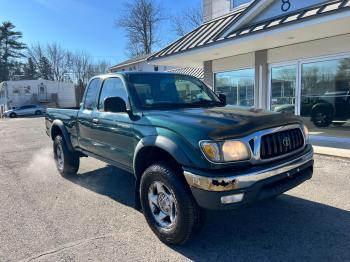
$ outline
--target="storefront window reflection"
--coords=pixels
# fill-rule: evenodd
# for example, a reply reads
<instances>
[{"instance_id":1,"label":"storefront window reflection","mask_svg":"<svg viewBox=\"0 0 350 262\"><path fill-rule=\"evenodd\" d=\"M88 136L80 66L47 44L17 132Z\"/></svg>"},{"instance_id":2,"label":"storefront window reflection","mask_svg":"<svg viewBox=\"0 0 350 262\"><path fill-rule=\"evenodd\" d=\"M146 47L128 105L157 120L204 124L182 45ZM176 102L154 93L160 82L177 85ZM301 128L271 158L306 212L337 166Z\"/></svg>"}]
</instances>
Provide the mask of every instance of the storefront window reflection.
<instances>
[{"instance_id":1,"label":"storefront window reflection","mask_svg":"<svg viewBox=\"0 0 350 262\"><path fill-rule=\"evenodd\" d=\"M242 69L244 70L239 70L227 72L217 73L215 75L215 86L216 92L221 93L226 95L228 104L233 105L250 107L254 107L254 88L255 76L254 69Z\"/></svg>"},{"instance_id":2,"label":"storefront window reflection","mask_svg":"<svg viewBox=\"0 0 350 262\"><path fill-rule=\"evenodd\" d=\"M296 65L290 65L286 66L275 67L271 68L271 110L279 112L288 112L295 113L295 101L296 79Z\"/></svg>"},{"instance_id":3,"label":"storefront window reflection","mask_svg":"<svg viewBox=\"0 0 350 262\"><path fill-rule=\"evenodd\" d=\"M301 103L300 112L303 117L309 117L315 127L342 126L350 119L350 58L333 60L308 63L303 63L301 66Z\"/></svg>"}]
</instances>

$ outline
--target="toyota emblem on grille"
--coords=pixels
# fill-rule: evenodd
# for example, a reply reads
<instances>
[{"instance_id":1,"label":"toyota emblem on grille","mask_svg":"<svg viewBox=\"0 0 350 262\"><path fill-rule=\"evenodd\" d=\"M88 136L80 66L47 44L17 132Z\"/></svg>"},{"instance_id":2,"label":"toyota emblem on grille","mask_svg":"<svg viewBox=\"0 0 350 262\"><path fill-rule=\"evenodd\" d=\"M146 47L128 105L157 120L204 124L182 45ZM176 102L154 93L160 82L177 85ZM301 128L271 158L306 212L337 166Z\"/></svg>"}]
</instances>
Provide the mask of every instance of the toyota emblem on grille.
<instances>
[{"instance_id":1,"label":"toyota emblem on grille","mask_svg":"<svg viewBox=\"0 0 350 262\"><path fill-rule=\"evenodd\" d=\"M289 137L284 137L282 141L282 142L285 147L289 147L291 143L291 141Z\"/></svg>"}]
</instances>

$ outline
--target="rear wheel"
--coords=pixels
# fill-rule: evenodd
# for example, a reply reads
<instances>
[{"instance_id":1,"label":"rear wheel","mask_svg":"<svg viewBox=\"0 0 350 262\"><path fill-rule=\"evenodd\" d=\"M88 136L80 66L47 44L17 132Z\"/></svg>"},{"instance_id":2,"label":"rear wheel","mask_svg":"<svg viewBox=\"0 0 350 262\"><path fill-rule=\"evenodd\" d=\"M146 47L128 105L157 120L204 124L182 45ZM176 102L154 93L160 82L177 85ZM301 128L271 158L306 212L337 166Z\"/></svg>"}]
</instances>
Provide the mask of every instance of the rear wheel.
<instances>
[{"instance_id":1,"label":"rear wheel","mask_svg":"<svg viewBox=\"0 0 350 262\"><path fill-rule=\"evenodd\" d=\"M141 178L140 193L141 204L143 209L144 215L153 232L157 235L160 240L167 244L183 244L193 236L203 223L204 213L196 203L188 187L184 182L180 174L173 168L166 164L160 163L151 165L143 174Z\"/></svg>"},{"instance_id":2,"label":"rear wheel","mask_svg":"<svg viewBox=\"0 0 350 262\"><path fill-rule=\"evenodd\" d=\"M59 135L55 137L53 145L54 154L54 158L56 163L56 166L59 172L62 176L67 176L76 174L79 168L80 163L80 159L77 153L69 151L67 147L66 143L63 138Z\"/></svg>"},{"instance_id":3,"label":"rear wheel","mask_svg":"<svg viewBox=\"0 0 350 262\"><path fill-rule=\"evenodd\" d=\"M322 109L317 109L313 112L312 119L313 122L315 126L320 127L325 127L329 126L332 122L332 116L328 109L324 109L320 108Z\"/></svg>"},{"instance_id":4,"label":"rear wheel","mask_svg":"<svg viewBox=\"0 0 350 262\"><path fill-rule=\"evenodd\" d=\"M36 112L35 110L35 115L41 115L42 114L41 110L37 110Z\"/></svg>"}]
</instances>

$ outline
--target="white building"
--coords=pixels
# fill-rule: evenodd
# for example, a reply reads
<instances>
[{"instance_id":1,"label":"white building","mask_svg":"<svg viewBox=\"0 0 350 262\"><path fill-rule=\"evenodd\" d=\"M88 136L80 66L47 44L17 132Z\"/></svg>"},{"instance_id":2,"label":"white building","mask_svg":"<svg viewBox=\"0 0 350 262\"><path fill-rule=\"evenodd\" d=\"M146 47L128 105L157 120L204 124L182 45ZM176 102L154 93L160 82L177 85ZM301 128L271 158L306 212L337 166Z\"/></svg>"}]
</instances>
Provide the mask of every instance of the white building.
<instances>
[{"instance_id":1,"label":"white building","mask_svg":"<svg viewBox=\"0 0 350 262\"><path fill-rule=\"evenodd\" d=\"M74 84L70 83L58 82L47 80L21 80L19 81L7 81L0 83L0 113L6 110L21 106L28 104L38 104L61 107L76 107L76 97Z\"/></svg>"},{"instance_id":2,"label":"white building","mask_svg":"<svg viewBox=\"0 0 350 262\"><path fill-rule=\"evenodd\" d=\"M228 104L269 109L279 111L290 111L312 120L310 126L315 134L350 137L350 0L282 0L203 0L204 16L204 24L153 55L148 60L159 65L187 67L204 67L204 81L220 93L226 93ZM326 128L319 128L322 121ZM342 124L342 131L338 126Z\"/></svg>"},{"instance_id":3,"label":"white building","mask_svg":"<svg viewBox=\"0 0 350 262\"><path fill-rule=\"evenodd\" d=\"M138 56L127 60L115 65L110 68L110 72L132 71L136 71L143 72L141 71L148 72L153 72L158 71L162 72L171 69L175 68L173 67L169 67L165 65L154 65L148 62L147 60L151 55L152 54L148 54L146 55Z\"/></svg>"}]
</instances>

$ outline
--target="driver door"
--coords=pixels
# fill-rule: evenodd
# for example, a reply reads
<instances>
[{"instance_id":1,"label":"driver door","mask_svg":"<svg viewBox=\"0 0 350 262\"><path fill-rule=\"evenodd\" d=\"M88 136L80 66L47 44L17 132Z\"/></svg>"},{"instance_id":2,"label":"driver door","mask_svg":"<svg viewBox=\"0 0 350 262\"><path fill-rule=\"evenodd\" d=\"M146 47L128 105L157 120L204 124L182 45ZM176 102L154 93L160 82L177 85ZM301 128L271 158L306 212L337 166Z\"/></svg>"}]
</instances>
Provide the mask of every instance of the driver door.
<instances>
[{"instance_id":1,"label":"driver door","mask_svg":"<svg viewBox=\"0 0 350 262\"><path fill-rule=\"evenodd\" d=\"M126 89L122 80L117 77L112 77L104 80L99 97L97 109L93 112L92 119L92 128L91 130L94 141L93 142L96 146L96 153L106 159L112 160L123 166L132 167L134 145L133 124L128 113L124 112L119 113L105 112L104 109L104 100L109 97L121 97L127 105L128 101L128 97Z\"/></svg>"}]
</instances>

